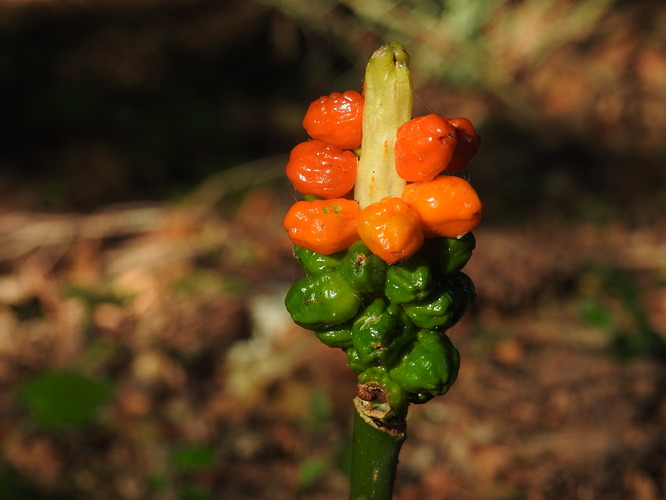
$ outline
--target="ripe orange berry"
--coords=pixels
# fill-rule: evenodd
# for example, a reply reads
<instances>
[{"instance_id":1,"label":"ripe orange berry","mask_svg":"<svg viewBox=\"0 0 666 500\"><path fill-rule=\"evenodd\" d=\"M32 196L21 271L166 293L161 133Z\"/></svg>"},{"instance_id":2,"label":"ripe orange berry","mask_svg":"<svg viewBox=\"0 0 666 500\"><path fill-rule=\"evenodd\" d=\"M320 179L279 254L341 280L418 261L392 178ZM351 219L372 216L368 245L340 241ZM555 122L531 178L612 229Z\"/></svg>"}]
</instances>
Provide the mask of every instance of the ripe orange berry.
<instances>
[{"instance_id":1,"label":"ripe orange berry","mask_svg":"<svg viewBox=\"0 0 666 500\"><path fill-rule=\"evenodd\" d=\"M449 237L459 237L470 231L480 222L482 215L482 204L476 192L470 184L464 179L454 176L443 175L429 182L413 183L407 185L403 191L402 198L407 203L418 213L425 236L430 237L444 236Z\"/></svg>"},{"instance_id":2,"label":"ripe orange berry","mask_svg":"<svg viewBox=\"0 0 666 500\"><path fill-rule=\"evenodd\" d=\"M339 198L351 191L354 185L358 160L354 153L318 140L313 140L300 143L291 150L289 161L286 166L286 173L297 190L304 194L310 194L324 198Z\"/></svg>"},{"instance_id":3,"label":"ripe orange berry","mask_svg":"<svg viewBox=\"0 0 666 500\"><path fill-rule=\"evenodd\" d=\"M424 116L414 118L410 121L403 124L398 128L395 142L396 170L399 176L405 180L410 182L431 180L444 170L451 159L457 142L455 129L447 120L437 114L429 114Z\"/></svg>"},{"instance_id":4,"label":"ripe orange berry","mask_svg":"<svg viewBox=\"0 0 666 500\"><path fill-rule=\"evenodd\" d=\"M448 121L455 130L457 139L457 143L453 152L453 156L446 168L444 172L456 172L462 170L468 166L470 162L476 154L480 145L480 138L476 133L472 123L466 118L448 119Z\"/></svg>"},{"instance_id":5,"label":"ripe orange berry","mask_svg":"<svg viewBox=\"0 0 666 500\"><path fill-rule=\"evenodd\" d=\"M362 123L364 99L358 92L351 90L342 93L335 92L327 96L323 96L310 104L303 121L303 126L310 137L339 147L343 149L354 149L360 147L362 138Z\"/></svg>"},{"instance_id":6,"label":"ripe orange berry","mask_svg":"<svg viewBox=\"0 0 666 500\"><path fill-rule=\"evenodd\" d=\"M377 202L369 205L362 210L359 218L358 233L361 239L373 253L377 255L387 263L392 264L404 260L418 251L423 243L424 237L417 212L401 199L394 197L386 197Z\"/></svg>"},{"instance_id":7,"label":"ripe orange berry","mask_svg":"<svg viewBox=\"0 0 666 500\"><path fill-rule=\"evenodd\" d=\"M345 249L359 239L357 231L360 208L355 201L344 199L332 199L328 200L299 201L291 207L285 217L283 224L288 233L290 239L294 244L321 254L329 255Z\"/></svg>"}]
</instances>

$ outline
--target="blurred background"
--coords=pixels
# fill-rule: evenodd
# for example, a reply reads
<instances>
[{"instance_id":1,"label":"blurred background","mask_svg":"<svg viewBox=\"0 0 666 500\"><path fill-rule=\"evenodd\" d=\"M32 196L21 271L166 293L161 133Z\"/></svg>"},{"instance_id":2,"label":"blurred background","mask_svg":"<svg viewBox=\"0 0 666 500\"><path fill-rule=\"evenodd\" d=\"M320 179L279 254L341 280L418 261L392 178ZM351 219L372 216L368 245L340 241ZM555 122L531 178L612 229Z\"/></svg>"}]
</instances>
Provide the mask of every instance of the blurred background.
<instances>
[{"instance_id":1,"label":"blurred background","mask_svg":"<svg viewBox=\"0 0 666 500\"><path fill-rule=\"evenodd\" d=\"M652 500L666 498L666 142L666 5L661 1L480 0L261 0L3 0L0 9L0 497L15 499L345 499L355 378L347 369L344 353L321 346L312 334L293 325L281 304L286 290L299 275L280 221L297 196L282 173L290 149L306 137L300 123L309 103L325 93L360 88L367 59L384 41L399 40L409 49L415 84L415 113L471 118L483 140L469 176L484 202L484 221L476 231L477 251L466 269L477 285L479 298L473 310L449 334L463 355L459 380L448 395L412 409L396 485L396 499Z\"/></svg>"}]
</instances>

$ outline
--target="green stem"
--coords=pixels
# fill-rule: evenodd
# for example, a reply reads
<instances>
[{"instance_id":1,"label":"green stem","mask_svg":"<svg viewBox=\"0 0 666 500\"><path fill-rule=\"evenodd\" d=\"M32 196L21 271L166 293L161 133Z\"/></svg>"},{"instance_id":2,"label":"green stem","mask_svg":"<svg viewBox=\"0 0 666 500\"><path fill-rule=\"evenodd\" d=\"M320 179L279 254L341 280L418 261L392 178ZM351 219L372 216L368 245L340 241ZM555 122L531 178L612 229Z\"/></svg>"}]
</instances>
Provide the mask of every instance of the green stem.
<instances>
[{"instance_id":1,"label":"green stem","mask_svg":"<svg viewBox=\"0 0 666 500\"><path fill-rule=\"evenodd\" d=\"M362 405L356 404L353 438L350 500L391 500L395 476L400 448L405 440L405 424L404 416L392 421L392 427L385 428L383 422L368 417L362 409Z\"/></svg>"}]
</instances>

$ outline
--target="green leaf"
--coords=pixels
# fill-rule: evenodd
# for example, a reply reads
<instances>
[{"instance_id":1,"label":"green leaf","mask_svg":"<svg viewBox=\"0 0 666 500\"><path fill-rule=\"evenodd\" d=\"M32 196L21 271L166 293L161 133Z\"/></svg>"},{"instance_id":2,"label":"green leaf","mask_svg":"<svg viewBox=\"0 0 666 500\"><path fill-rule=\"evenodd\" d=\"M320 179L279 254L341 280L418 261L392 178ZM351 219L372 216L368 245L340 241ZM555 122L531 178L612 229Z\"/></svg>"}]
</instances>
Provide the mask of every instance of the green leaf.
<instances>
[{"instance_id":1,"label":"green leaf","mask_svg":"<svg viewBox=\"0 0 666 500\"><path fill-rule=\"evenodd\" d=\"M666 341L657 333L651 330L642 329L637 331L629 332L619 332L615 334L608 347L609 353L616 359L622 362L628 362L641 357L652 357L659 360L666 360Z\"/></svg>"},{"instance_id":2,"label":"green leaf","mask_svg":"<svg viewBox=\"0 0 666 500\"><path fill-rule=\"evenodd\" d=\"M43 427L52 430L56 430L64 427L83 424L91 420L96 410L107 401L112 392L112 384L106 381L96 380L75 372L64 371L60 372L47 372L39 375L23 384L19 390L21 397L29 412Z\"/></svg>"},{"instance_id":3,"label":"green leaf","mask_svg":"<svg viewBox=\"0 0 666 500\"><path fill-rule=\"evenodd\" d=\"M311 413L313 421L313 427L318 430L322 429L326 423L330 420L331 417L333 404L330 397L326 391L322 389L314 391L311 401Z\"/></svg>"},{"instance_id":4,"label":"green leaf","mask_svg":"<svg viewBox=\"0 0 666 500\"><path fill-rule=\"evenodd\" d=\"M11 469L4 468L0 468L0 492L2 492L2 498L5 498L15 500L43 500L45 497L35 490L17 473Z\"/></svg>"},{"instance_id":5,"label":"green leaf","mask_svg":"<svg viewBox=\"0 0 666 500\"><path fill-rule=\"evenodd\" d=\"M610 326L612 320L611 313L605 304L597 298L591 297L583 302L580 307L579 312L580 317L588 324L600 327Z\"/></svg>"},{"instance_id":6,"label":"green leaf","mask_svg":"<svg viewBox=\"0 0 666 500\"><path fill-rule=\"evenodd\" d=\"M214 497L204 488L202 486L195 483L186 483L182 488L182 495L185 500L210 500Z\"/></svg>"},{"instance_id":7,"label":"green leaf","mask_svg":"<svg viewBox=\"0 0 666 500\"><path fill-rule=\"evenodd\" d=\"M198 446L183 447L175 453L173 459L174 465L182 471L200 470L209 468L215 465L217 461L214 451L210 448Z\"/></svg>"},{"instance_id":8,"label":"green leaf","mask_svg":"<svg viewBox=\"0 0 666 500\"><path fill-rule=\"evenodd\" d=\"M300 490L306 490L310 488L325 475L329 465L328 460L323 457L316 457L316 456L303 461L300 465L298 470L297 483Z\"/></svg>"}]
</instances>

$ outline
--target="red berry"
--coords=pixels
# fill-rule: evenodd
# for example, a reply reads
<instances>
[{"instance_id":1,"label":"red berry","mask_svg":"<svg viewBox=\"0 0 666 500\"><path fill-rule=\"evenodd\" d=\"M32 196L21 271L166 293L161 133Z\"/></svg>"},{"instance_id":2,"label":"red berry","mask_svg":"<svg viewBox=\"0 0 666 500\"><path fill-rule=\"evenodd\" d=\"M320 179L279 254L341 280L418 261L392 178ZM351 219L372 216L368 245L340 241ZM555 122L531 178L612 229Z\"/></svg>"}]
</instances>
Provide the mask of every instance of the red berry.
<instances>
[{"instance_id":1,"label":"red berry","mask_svg":"<svg viewBox=\"0 0 666 500\"><path fill-rule=\"evenodd\" d=\"M356 91L350 90L343 93L335 92L327 96L323 96L310 104L303 121L303 126L310 137L339 147L343 149L354 149L360 147L362 137L363 97Z\"/></svg>"},{"instance_id":2,"label":"red berry","mask_svg":"<svg viewBox=\"0 0 666 500\"><path fill-rule=\"evenodd\" d=\"M453 153L453 157L447 166L444 172L456 172L462 170L467 167L472 159L476 154L480 145L480 138L476 133L472 123L466 118L448 119L448 121L454 128L456 132L457 143Z\"/></svg>"},{"instance_id":3,"label":"red berry","mask_svg":"<svg viewBox=\"0 0 666 500\"><path fill-rule=\"evenodd\" d=\"M396 170L399 176L405 180L410 182L431 180L444 170L451 159L456 145L456 132L453 126L441 116L433 114L414 118L400 126L397 131L395 148L396 162Z\"/></svg>"},{"instance_id":4,"label":"red berry","mask_svg":"<svg viewBox=\"0 0 666 500\"><path fill-rule=\"evenodd\" d=\"M354 186L358 160L356 156L350 151L344 150L339 147L316 140L301 143L294 147L290 155L290 159L286 166L286 173L292 183L298 191L304 194L309 194L324 198L338 198L347 194Z\"/></svg>"}]
</instances>

